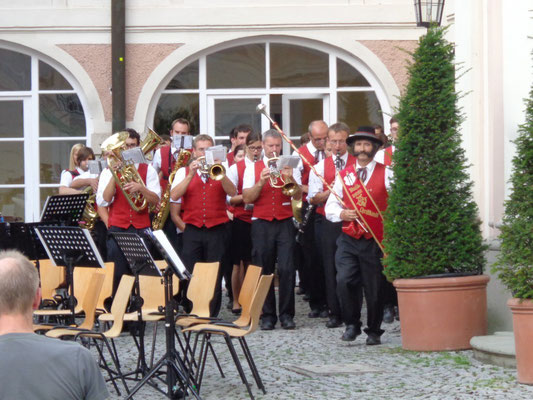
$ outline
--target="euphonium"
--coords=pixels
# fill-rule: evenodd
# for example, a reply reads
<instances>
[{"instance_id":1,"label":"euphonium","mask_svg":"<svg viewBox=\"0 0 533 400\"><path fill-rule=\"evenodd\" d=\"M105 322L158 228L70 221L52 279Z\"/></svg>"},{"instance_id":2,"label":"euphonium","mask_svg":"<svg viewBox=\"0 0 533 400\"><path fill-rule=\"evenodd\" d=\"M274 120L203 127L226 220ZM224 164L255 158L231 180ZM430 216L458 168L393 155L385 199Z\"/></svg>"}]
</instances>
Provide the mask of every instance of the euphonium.
<instances>
[{"instance_id":1,"label":"euphonium","mask_svg":"<svg viewBox=\"0 0 533 400\"><path fill-rule=\"evenodd\" d=\"M138 172L133 163L126 163L122 157L122 151L126 140L129 136L128 132L123 131L114 134L104 141L101 146L102 152L108 152L107 162L114 179L134 211L138 212L143 210L147 207L148 203L145 197L140 193L129 193L123 188L127 183L136 182L145 186L144 182Z\"/></svg>"},{"instance_id":2,"label":"euphonium","mask_svg":"<svg viewBox=\"0 0 533 400\"><path fill-rule=\"evenodd\" d=\"M274 151L273 157L269 158L267 162L267 166L270 170L270 183L271 187L276 188L281 188L284 195L292 197L298 192L299 188L298 184L291 180L286 182L278 168L277 164L279 160L279 158Z\"/></svg>"},{"instance_id":3,"label":"euphonium","mask_svg":"<svg viewBox=\"0 0 533 400\"><path fill-rule=\"evenodd\" d=\"M152 150L162 143L163 143L163 139L154 131L152 129L148 128L148 132L144 140L140 143L140 147L143 153L147 159L151 160L153 157L153 154L151 158L149 155Z\"/></svg>"},{"instance_id":4,"label":"euphonium","mask_svg":"<svg viewBox=\"0 0 533 400\"><path fill-rule=\"evenodd\" d=\"M180 149L176 162L170 174L168 179L168 183L166 189L161 198L160 207L159 211L155 216L152 222L152 226L153 230L159 230L163 228L168 217L170 209L170 196L171 186L174 179L175 175L179 169L187 164L191 156L190 150Z\"/></svg>"},{"instance_id":5,"label":"euphonium","mask_svg":"<svg viewBox=\"0 0 533 400\"><path fill-rule=\"evenodd\" d=\"M202 175L210 176L209 177L211 180L219 181L223 179L226 173L225 168L222 164L217 163L210 165L207 164L205 156L197 157L197 161L199 162L199 170Z\"/></svg>"},{"instance_id":6,"label":"euphonium","mask_svg":"<svg viewBox=\"0 0 533 400\"><path fill-rule=\"evenodd\" d=\"M80 222L84 223L81 226L86 229L92 230L94 227L99 217L99 216L95 208L96 199L96 195L93 191L92 186L87 186L81 193L88 193L89 195Z\"/></svg>"}]
</instances>

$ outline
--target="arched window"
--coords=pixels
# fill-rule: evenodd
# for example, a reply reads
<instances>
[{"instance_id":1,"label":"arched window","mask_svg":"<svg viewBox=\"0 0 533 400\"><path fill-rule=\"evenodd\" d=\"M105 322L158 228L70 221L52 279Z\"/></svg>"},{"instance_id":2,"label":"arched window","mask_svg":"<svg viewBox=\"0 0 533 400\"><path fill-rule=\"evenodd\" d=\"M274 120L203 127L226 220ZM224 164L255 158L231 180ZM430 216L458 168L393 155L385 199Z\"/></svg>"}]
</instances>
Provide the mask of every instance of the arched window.
<instances>
[{"instance_id":1,"label":"arched window","mask_svg":"<svg viewBox=\"0 0 533 400\"><path fill-rule=\"evenodd\" d=\"M214 136L218 144L228 144L230 131L237 125L247 123L260 132L270 128L267 120L254 112L258 103L265 103L271 115L293 139L298 139L307 129L309 122L316 119L323 119L329 124L339 121L347 123L354 132L358 125L383 124L384 116L391 111L385 95L373 74L357 59L324 45L310 44L295 40L284 39L240 44L207 52L183 67L171 78L159 97L154 116L154 127L158 133L167 133L172 120L181 116L191 121L193 134L206 133ZM284 152L289 150L285 143Z\"/></svg>"},{"instance_id":2,"label":"arched window","mask_svg":"<svg viewBox=\"0 0 533 400\"><path fill-rule=\"evenodd\" d=\"M41 57L5 48L0 48L0 171L0 212L5 216L17 217L28 222L39 220L42 207L48 195L56 194L62 170L68 168L70 149L75 143L87 143L87 131L86 120L82 103L70 80Z\"/></svg>"}]
</instances>

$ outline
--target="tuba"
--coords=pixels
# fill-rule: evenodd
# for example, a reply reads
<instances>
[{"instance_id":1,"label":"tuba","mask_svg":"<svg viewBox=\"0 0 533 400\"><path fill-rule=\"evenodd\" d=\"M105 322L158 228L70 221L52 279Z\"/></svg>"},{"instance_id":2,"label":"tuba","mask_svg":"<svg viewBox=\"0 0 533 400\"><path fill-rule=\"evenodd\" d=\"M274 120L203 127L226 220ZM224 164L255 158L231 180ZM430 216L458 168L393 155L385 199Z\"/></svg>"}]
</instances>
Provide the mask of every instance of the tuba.
<instances>
[{"instance_id":1,"label":"tuba","mask_svg":"<svg viewBox=\"0 0 533 400\"><path fill-rule=\"evenodd\" d=\"M202 175L210 176L209 178L216 181L220 181L224 178L226 174L225 167L221 164L216 163L211 165L207 164L205 156L197 157L197 161L199 162L199 170Z\"/></svg>"},{"instance_id":2,"label":"tuba","mask_svg":"<svg viewBox=\"0 0 533 400\"><path fill-rule=\"evenodd\" d=\"M147 160L151 161L154 156L149 154L153 150L159 145L163 143L163 139L154 131L150 128L148 128L148 132L145 138L140 144L140 147Z\"/></svg>"},{"instance_id":3,"label":"tuba","mask_svg":"<svg viewBox=\"0 0 533 400\"><path fill-rule=\"evenodd\" d=\"M146 198L140 193L129 194L124 188L127 183L136 182L145 185L134 164L130 162L125 162L122 157L122 152L126 140L129 136L128 132L123 131L114 134L105 140L101 146L102 152L108 152L107 162L114 179L134 211L139 212L145 209L148 205Z\"/></svg>"},{"instance_id":4,"label":"tuba","mask_svg":"<svg viewBox=\"0 0 533 400\"><path fill-rule=\"evenodd\" d=\"M297 183L293 181L285 181L282 175L277 166L279 158L274 151L273 157L269 158L267 162L267 166L270 170L270 183L271 187L276 188L281 188L284 195L292 197L298 192L299 188Z\"/></svg>"},{"instance_id":5,"label":"tuba","mask_svg":"<svg viewBox=\"0 0 533 400\"><path fill-rule=\"evenodd\" d=\"M93 191L92 186L87 186L81 193L88 193L89 197L88 199L80 220L80 226L85 229L92 230L98 220L99 216L95 208L96 199L96 195Z\"/></svg>"},{"instance_id":6,"label":"tuba","mask_svg":"<svg viewBox=\"0 0 533 400\"><path fill-rule=\"evenodd\" d=\"M174 179L175 174L179 169L187 164L191 157L191 153L189 150L181 149L179 152L178 157L174 166L168 179L168 183L166 189L161 198L160 207L158 212L155 216L152 222L152 226L153 230L159 230L163 228L168 217L170 209L170 196L171 186Z\"/></svg>"}]
</instances>

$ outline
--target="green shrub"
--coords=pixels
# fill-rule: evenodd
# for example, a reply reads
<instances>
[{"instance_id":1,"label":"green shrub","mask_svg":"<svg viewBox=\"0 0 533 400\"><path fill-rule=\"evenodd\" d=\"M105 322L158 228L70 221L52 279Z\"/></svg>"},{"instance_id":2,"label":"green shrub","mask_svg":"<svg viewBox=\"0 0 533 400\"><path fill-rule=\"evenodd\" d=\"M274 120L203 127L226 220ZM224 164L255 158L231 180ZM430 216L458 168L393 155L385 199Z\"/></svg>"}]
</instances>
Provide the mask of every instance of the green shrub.
<instances>
[{"instance_id":1,"label":"green shrub","mask_svg":"<svg viewBox=\"0 0 533 400\"><path fill-rule=\"evenodd\" d=\"M505 211L500 235L501 243L501 251L498 261L493 270L516 298L533 299L533 86L529 97L526 101L526 122L519 127L519 135L515 142L516 146L516 153L513 159L513 170L511 178L512 190L510 197L505 203Z\"/></svg>"},{"instance_id":2,"label":"green shrub","mask_svg":"<svg viewBox=\"0 0 533 400\"><path fill-rule=\"evenodd\" d=\"M472 197L472 185L467 170L466 158L462 149L459 129L461 115L457 105L458 95L455 91L455 67L453 63L454 49L444 38L445 29L433 26L420 40L408 70L410 78L405 95L400 100L398 115L400 130L393 165L394 177L385 214L385 274L389 280L447 273L482 273L485 260L477 206Z\"/></svg>"}]
</instances>

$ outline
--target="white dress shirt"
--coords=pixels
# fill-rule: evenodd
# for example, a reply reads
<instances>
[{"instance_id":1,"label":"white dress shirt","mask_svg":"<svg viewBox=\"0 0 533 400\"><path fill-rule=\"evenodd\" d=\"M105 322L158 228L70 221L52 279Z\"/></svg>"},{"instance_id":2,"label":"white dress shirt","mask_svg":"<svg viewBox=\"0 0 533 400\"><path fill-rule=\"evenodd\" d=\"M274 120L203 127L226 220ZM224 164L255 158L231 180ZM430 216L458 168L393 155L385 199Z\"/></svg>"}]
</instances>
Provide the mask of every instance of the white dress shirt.
<instances>
[{"instance_id":1,"label":"white dress shirt","mask_svg":"<svg viewBox=\"0 0 533 400\"><path fill-rule=\"evenodd\" d=\"M310 172L309 180L308 193L307 197L308 201L312 198L317 194L323 192L323 183L314 172L312 169ZM318 163L318 164L314 166L318 174L324 177L324 170L325 158ZM344 167L347 167L348 153L347 151L341 158L344 162ZM336 158L334 155L334 162Z\"/></svg>"},{"instance_id":2,"label":"white dress shirt","mask_svg":"<svg viewBox=\"0 0 533 400\"><path fill-rule=\"evenodd\" d=\"M344 208L336 197L332 194L330 194L326 203L325 210L326 218L331 222L341 222L340 214ZM369 181L374 171L376 165L376 161L372 160L366 167L367 171L367 175L365 180L363 183L366 185ZM334 184L333 189L342 200L343 198L343 185L338 176L337 177ZM385 186L388 192L390 187L390 183L393 177L391 168L386 167L385 174ZM356 170L361 167L357 161Z\"/></svg>"},{"instance_id":3,"label":"white dress shirt","mask_svg":"<svg viewBox=\"0 0 533 400\"><path fill-rule=\"evenodd\" d=\"M238 173L237 164L235 163L231 166L230 166L226 173L226 175L234 185L237 190L238 190ZM254 165L255 163L247 157L245 157L245 171L250 165ZM232 196L227 196L227 201L229 205L229 203Z\"/></svg>"},{"instance_id":4,"label":"white dress shirt","mask_svg":"<svg viewBox=\"0 0 533 400\"><path fill-rule=\"evenodd\" d=\"M311 154L313 158L314 159L308 160L311 163L315 162L314 161L315 154L317 150L315 146L313 145L311 141L310 141L305 145ZM294 151L293 151L292 155L300 157L300 160L297 168L300 172L300 174L303 172L304 168L303 160L300 156L298 152ZM319 161L321 161L325 159L325 152L326 151L323 150L319 151Z\"/></svg>"},{"instance_id":5,"label":"white dress shirt","mask_svg":"<svg viewBox=\"0 0 533 400\"><path fill-rule=\"evenodd\" d=\"M107 207L114 201L114 196L110 202L106 202L103 198L104 191L108 184L111 179L114 179L112 174L108 167L102 171L99 179L98 188L96 199L97 205ZM159 180L158 174L154 168L150 165L148 165L146 179L146 185L147 189L153 192L161 199L161 188ZM138 169L139 165L137 162L134 166Z\"/></svg>"},{"instance_id":6,"label":"white dress shirt","mask_svg":"<svg viewBox=\"0 0 533 400\"><path fill-rule=\"evenodd\" d=\"M63 170L61 174L59 186L63 186L69 188L70 188L71 184L72 184L73 178L72 174L67 170ZM81 168L77 167L76 170L77 171L81 174L85 173L84 172Z\"/></svg>"},{"instance_id":7,"label":"white dress shirt","mask_svg":"<svg viewBox=\"0 0 533 400\"><path fill-rule=\"evenodd\" d=\"M152 161L152 165L158 174L161 170L162 163L161 156L161 149L157 149L154 154L153 160ZM172 144L171 149L171 153L173 158L176 159L178 150Z\"/></svg>"},{"instance_id":8,"label":"white dress shirt","mask_svg":"<svg viewBox=\"0 0 533 400\"><path fill-rule=\"evenodd\" d=\"M377 162L384 164L385 156L385 149L380 149L376 154L373 159ZM395 151L395 147L396 146L392 145L392 153L396 152Z\"/></svg>"}]
</instances>

